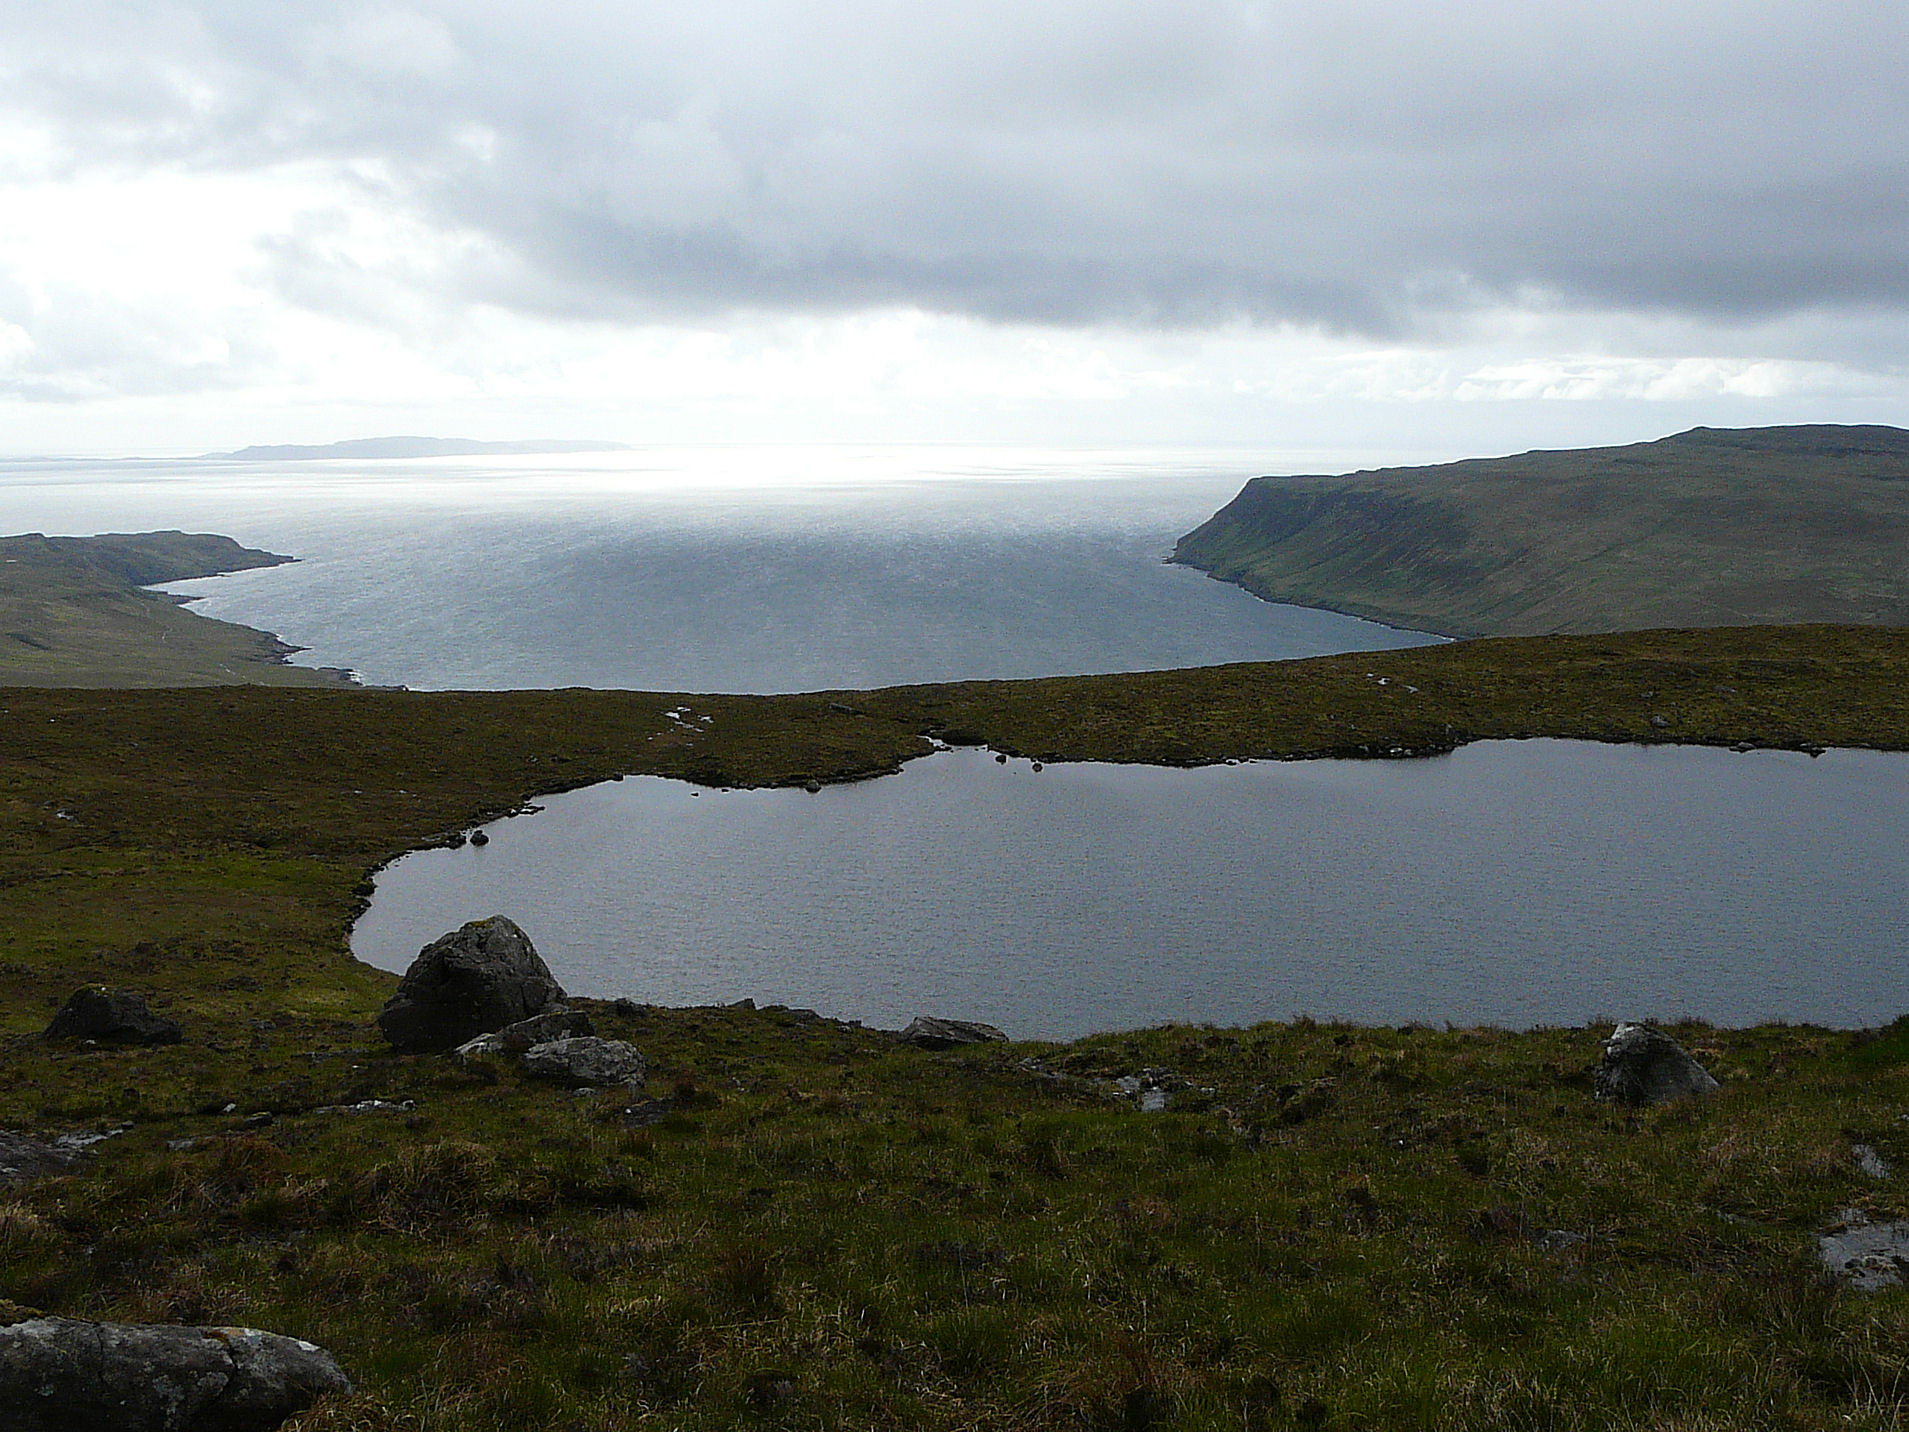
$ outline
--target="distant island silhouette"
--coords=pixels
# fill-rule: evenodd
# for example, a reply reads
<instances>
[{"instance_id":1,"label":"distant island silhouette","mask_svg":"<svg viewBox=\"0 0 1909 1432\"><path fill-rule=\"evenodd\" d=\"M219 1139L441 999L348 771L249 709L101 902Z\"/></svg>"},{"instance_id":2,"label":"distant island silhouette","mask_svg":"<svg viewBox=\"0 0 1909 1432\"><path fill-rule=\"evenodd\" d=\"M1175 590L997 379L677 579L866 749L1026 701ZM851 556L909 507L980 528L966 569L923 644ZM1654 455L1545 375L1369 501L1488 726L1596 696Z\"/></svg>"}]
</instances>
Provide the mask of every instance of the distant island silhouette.
<instances>
[{"instance_id":1,"label":"distant island silhouette","mask_svg":"<svg viewBox=\"0 0 1909 1432\"><path fill-rule=\"evenodd\" d=\"M206 460L265 461L296 461L340 458L389 459L499 455L537 455L631 450L628 444L586 440L492 442L466 439L417 436L385 436L313 445L299 444L254 445L233 451L204 454Z\"/></svg>"}]
</instances>

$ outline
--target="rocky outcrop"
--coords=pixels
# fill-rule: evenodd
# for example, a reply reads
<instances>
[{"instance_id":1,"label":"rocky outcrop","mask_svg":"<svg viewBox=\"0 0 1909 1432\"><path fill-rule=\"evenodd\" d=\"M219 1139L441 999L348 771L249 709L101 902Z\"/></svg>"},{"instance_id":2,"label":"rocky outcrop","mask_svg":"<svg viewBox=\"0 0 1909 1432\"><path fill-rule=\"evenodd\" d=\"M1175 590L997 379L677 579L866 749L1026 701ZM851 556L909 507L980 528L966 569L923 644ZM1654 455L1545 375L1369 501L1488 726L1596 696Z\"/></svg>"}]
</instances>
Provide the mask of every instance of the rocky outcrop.
<instances>
[{"instance_id":1,"label":"rocky outcrop","mask_svg":"<svg viewBox=\"0 0 1909 1432\"><path fill-rule=\"evenodd\" d=\"M902 1043L927 1050L943 1050L959 1045L1007 1040L1007 1036L997 1028L983 1023L969 1021L942 1019L924 1016L916 1018L901 1033L899 1038Z\"/></svg>"},{"instance_id":2,"label":"rocky outcrop","mask_svg":"<svg viewBox=\"0 0 1909 1432\"><path fill-rule=\"evenodd\" d=\"M1593 1078L1597 1099L1634 1105L1653 1105L1716 1091L1719 1082L1667 1034L1642 1024L1620 1023L1605 1042L1603 1056Z\"/></svg>"},{"instance_id":3,"label":"rocky outcrop","mask_svg":"<svg viewBox=\"0 0 1909 1432\"><path fill-rule=\"evenodd\" d=\"M566 997L526 934L510 919L500 916L471 922L424 947L377 1019L385 1038L400 1052L434 1052L451 1050L484 1033L496 1031L542 1013Z\"/></svg>"},{"instance_id":4,"label":"rocky outcrop","mask_svg":"<svg viewBox=\"0 0 1909 1432\"><path fill-rule=\"evenodd\" d=\"M329 1354L311 1343L251 1329L97 1323L60 1318L38 1318L0 1328L0 1426L11 1432L266 1432L328 1393L350 1391L350 1383Z\"/></svg>"},{"instance_id":5,"label":"rocky outcrop","mask_svg":"<svg viewBox=\"0 0 1909 1432\"><path fill-rule=\"evenodd\" d=\"M23 1183L40 1177L67 1172L78 1164L84 1156L83 1149L57 1142L47 1143L14 1132L0 1131L0 1187Z\"/></svg>"},{"instance_id":6,"label":"rocky outcrop","mask_svg":"<svg viewBox=\"0 0 1909 1432\"><path fill-rule=\"evenodd\" d=\"M183 1039L183 1027L174 1020L151 1012L143 996L130 991L87 985L75 991L47 1027L44 1037L53 1040L92 1040L102 1043L152 1045L178 1043Z\"/></svg>"},{"instance_id":7,"label":"rocky outcrop","mask_svg":"<svg viewBox=\"0 0 1909 1432\"><path fill-rule=\"evenodd\" d=\"M501 1055L521 1055L534 1046L562 1038L594 1035L596 1031L591 1016L584 1010L560 1009L546 1012L512 1024L496 1032L484 1034L459 1046L455 1053L464 1058Z\"/></svg>"},{"instance_id":8,"label":"rocky outcrop","mask_svg":"<svg viewBox=\"0 0 1909 1432\"><path fill-rule=\"evenodd\" d=\"M526 1072L534 1076L581 1086L627 1085L633 1089L640 1087L646 1073L646 1061L637 1047L624 1041L588 1037L569 1037L538 1044L525 1052L523 1062Z\"/></svg>"}]
</instances>

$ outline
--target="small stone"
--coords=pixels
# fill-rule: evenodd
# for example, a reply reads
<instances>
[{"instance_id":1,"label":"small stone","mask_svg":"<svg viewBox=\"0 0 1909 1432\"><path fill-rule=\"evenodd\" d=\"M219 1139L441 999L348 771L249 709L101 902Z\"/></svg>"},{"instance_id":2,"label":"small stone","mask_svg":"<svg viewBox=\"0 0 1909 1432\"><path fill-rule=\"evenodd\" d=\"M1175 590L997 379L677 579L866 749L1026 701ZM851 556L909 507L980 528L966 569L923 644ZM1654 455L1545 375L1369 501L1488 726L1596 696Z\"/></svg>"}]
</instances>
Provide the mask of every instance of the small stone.
<instances>
[{"instance_id":1,"label":"small stone","mask_svg":"<svg viewBox=\"0 0 1909 1432\"><path fill-rule=\"evenodd\" d=\"M514 1023L497 1032L481 1035L458 1047L456 1053L465 1059L491 1055L521 1054L536 1045L565 1037L594 1035L595 1026L586 1010L561 1009L543 1013Z\"/></svg>"},{"instance_id":2,"label":"small stone","mask_svg":"<svg viewBox=\"0 0 1909 1432\"><path fill-rule=\"evenodd\" d=\"M626 1085L633 1089L640 1087L646 1073L646 1062L640 1050L628 1042L591 1037L569 1037L535 1045L524 1054L524 1070L534 1076L572 1084L593 1086Z\"/></svg>"},{"instance_id":3,"label":"small stone","mask_svg":"<svg viewBox=\"0 0 1909 1432\"><path fill-rule=\"evenodd\" d=\"M912 1021L899 1035L900 1042L926 1050L943 1050L959 1045L1008 1040L1007 1034L994 1027L980 1022L943 1019L923 1016Z\"/></svg>"},{"instance_id":4,"label":"small stone","mask_svg":"<svg viewBox=\"0 0 1909 1432\"><path fill-rule=\"evenodd\" d=\"M1543 1252L1561 1252L1586 1243L1588 1237L1583 1233L1571 1230L1553 1229L1540 1229L1530 1235L1531 1242Z\"/></svg>"},{"instance_id":5,"label":"small stone","mask_svg":"<svg viewBox=\"0 0 1909 1432\"><path fill-rule=\"evenodd\" d=\"M474 847L484 847L490 843L490 838L486 832L480 828L471 832L469 839L469 844Z\"/></svg>"},{"instance_id":6,"label":"small stone","mask_svg":"<svg viewBox=\"0 0 1909 1432\"><path fill-rule=\"evenodd\" d=\"M184 1030L177 1021L152 1013L141 994L93 985L75 990L47 1028L43 1037L51 1040L70 1039L119 1044L157 1045L181 1042Z\"/></svg>"}]
</instances>

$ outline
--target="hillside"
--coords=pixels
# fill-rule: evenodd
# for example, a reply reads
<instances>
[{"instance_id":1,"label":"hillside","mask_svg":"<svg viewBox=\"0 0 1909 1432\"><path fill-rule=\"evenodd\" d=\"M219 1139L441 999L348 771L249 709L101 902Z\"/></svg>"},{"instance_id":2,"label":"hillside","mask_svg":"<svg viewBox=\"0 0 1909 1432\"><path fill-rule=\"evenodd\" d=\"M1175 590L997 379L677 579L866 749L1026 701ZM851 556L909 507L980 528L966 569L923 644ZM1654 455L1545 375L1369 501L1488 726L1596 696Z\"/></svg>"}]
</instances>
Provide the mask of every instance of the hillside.
<instances>
[{"instance_id":1,"label":"hillside","mask_svg":"<svg viewBox=\"0 0 1909 1432\"><path fill-rule=\"evenodd\" d=\"M172 597L144 589L150 585L280 564L293 559L242 546L228 537L170 532L51 538L37 533L0 538L0 686L166 686L247 683L305 686L340 684L342 674L287 665L288 648L269 633L196 616Z\"/></svg>"},{"instance_id":2,"label":"hillside","mask_svg":"<svg viewBox=\"0 0 1909 1432\"><path fill-rule=\"evenodd\" d=\"M1653 442L1325 476L1261 477L1177 545L1172 560L1239 584L1265 599L1340 610L1395 625L1457 636L1513 635L1807 622L1909 624L1909 431L1825 425L1735 430L1698 429Z\"/></svg>"},{"instance_id":3,"label":"hillside","mask_svg":"<svg viewBox=\"0 0 1909 1432\"><path fill-rule=\"evenodd\" d=\"M644 771L714 785L795 785L878 775L946 740L1055 759L1190 761L1424 750L1514 734L1803 746L1909 743L1909 632L1872 628L1743 629L1493 641L1189 671L762 697L640 693L6 689L0 704L0 1128L40 1140L119 1129L69 1170L0 1190L0 1322L26 1313L273 1328L331 1348L358 1390L296 1419L285 1432L850 1428L1050 1432L1275 1429L1872 1429L1901 1427L1909 1376L1909 1291L1856 1292L1822 1277L1814 1238L1853 1209L1888 1220L1908 1215L1909 1022L1867 1033L1792 1026L1673 1030L1725 1085L1702 1103L1634 1110L1594 1102L1588 1075L1607 1029L1389 1030L1298 1021L1225 1030L1174 1025L1056 1045L994 1044L936 1054L798 1010L583 1002L604 1034L637 1042L651 1063L645 1087L577 1094L531 1080L515 1063L392 1053L371 1021L397 981L350 958L346 933L381 863L559 788ZM183 1043L115 1048L40 1037L66 994L88 981L131 987L185 1027ZM1168 1107L1147 1114L1116 1080L1154 1081ZM629 997L646 999L642 952L628 964Z\"/></svg>"}]
</instances>

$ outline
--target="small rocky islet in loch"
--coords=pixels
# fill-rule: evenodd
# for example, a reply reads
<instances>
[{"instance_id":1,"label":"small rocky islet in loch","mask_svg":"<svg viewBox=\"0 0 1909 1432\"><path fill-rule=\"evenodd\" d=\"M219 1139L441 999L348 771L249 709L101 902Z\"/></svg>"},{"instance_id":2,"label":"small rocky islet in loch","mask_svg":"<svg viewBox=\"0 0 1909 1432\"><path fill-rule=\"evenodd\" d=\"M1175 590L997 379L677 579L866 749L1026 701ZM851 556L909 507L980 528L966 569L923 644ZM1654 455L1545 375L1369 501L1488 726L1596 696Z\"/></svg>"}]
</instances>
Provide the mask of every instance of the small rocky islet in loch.
<instances>
[{"instance_id":1,"label":"small rocky islet in loch","mask_svg":"<svg viewBox=\"0 0 1909 1432\"><path fill-rule=\"evenodd\" d=\"M928 1009L910 1037L778 1008L666 1009L641 1002L639 951L627 999L566 999L534 954L535 911L471 911L381 1027L400 982L350 961L345 935L379 864L559 789L640 770L716 785L800 785L874 776L945 741L1037 758L1172 761L1420 752L1518 734L1780 746L1909 747L1909 637L1880 622L1517 638L1263 666L777 698L697 697L698 731L667 719L681 697L624 692L425 693L267 689L0 689L0 973L6 988L0 1102L0 1405L18 1425L270 1426L316 1429L678 1426L1167 1427L1894 1427L1909 1396L1909 1290L1901 1286L1909 1131L1909 1020L1873 1031L1664 1022L1572 1029L1363 1028L1300 1020L1231 1029L1174 1026L1033 1045ZM457 1018L418 1017L424 987L450 991ZM269 1397L245 1379L267 1364L293 1369ZM83 1389L50 1413L37 1398L61 1376Z\"/></svg>"}]
</instances>

